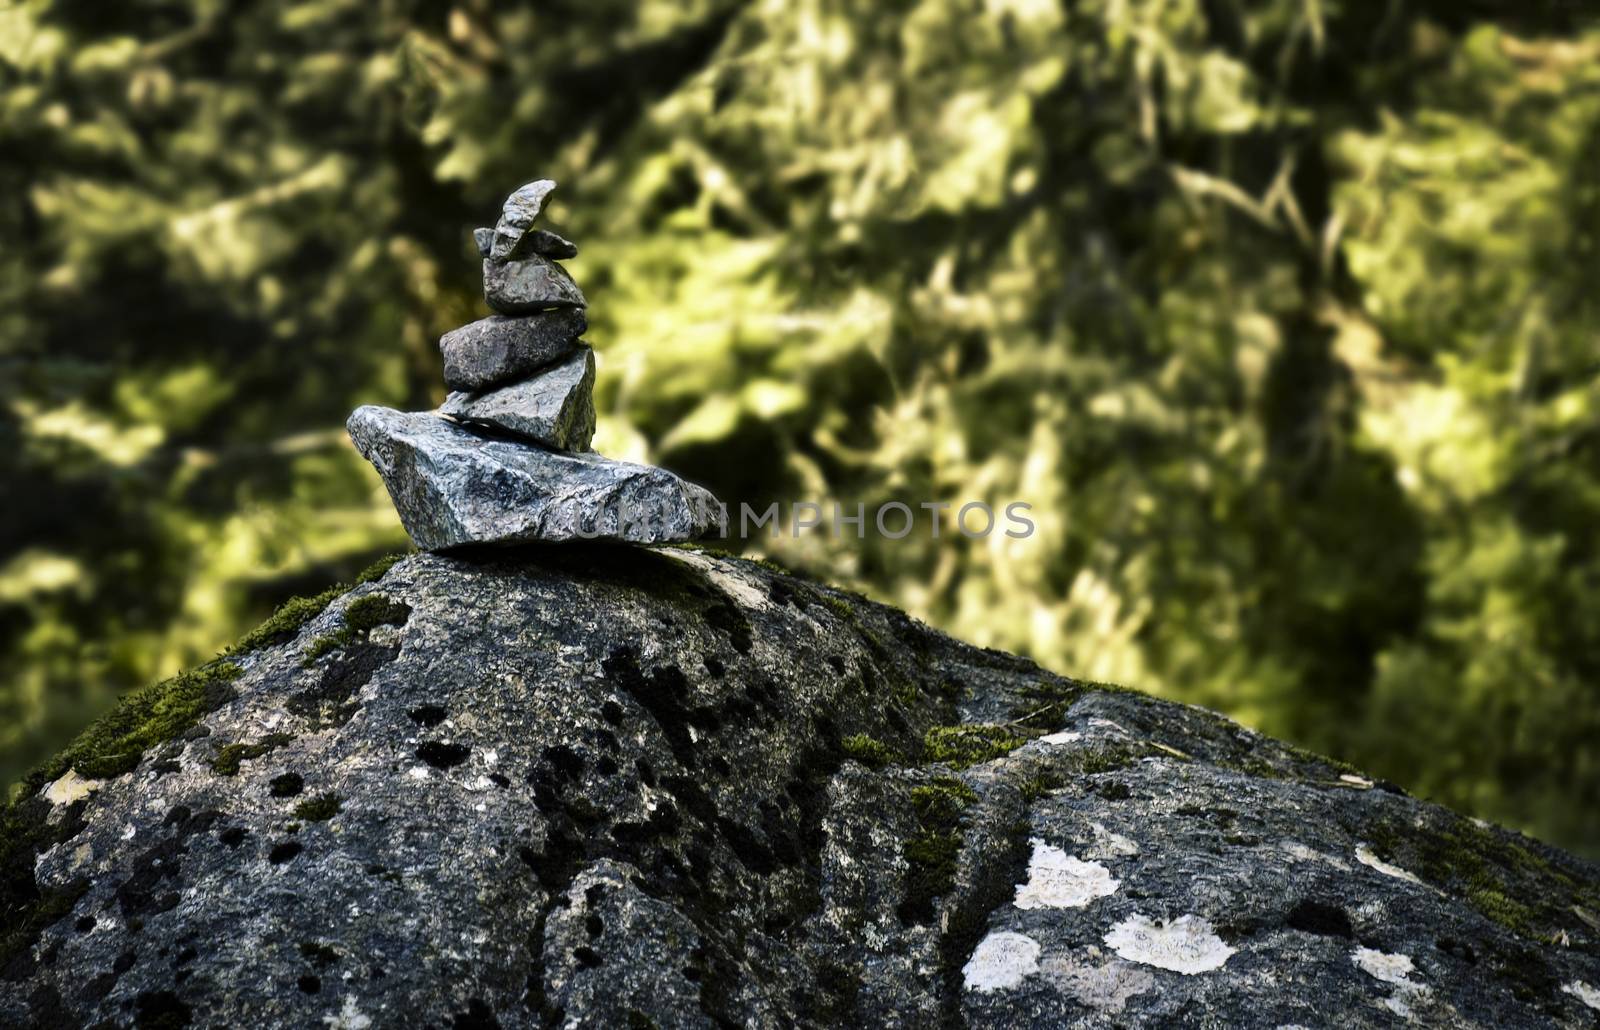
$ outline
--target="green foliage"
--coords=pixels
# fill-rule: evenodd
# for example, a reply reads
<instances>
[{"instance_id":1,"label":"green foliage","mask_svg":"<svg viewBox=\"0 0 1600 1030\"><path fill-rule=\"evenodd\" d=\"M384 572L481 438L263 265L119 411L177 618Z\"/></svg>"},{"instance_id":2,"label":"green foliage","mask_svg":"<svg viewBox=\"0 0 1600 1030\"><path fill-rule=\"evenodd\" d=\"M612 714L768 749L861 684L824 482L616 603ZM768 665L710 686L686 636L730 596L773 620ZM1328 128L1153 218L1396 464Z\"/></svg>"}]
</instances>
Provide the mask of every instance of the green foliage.
<instances>
[{"instance_id":1,"label":"green foliage","mask_svg":"<svg viewBox=\"0 0 1600 1030\"><path fill-rule=\"evenodd\" d=\"M988 724L967 724L963 725L933 727L925 733L923 756L924 761L944 763L958 769L1003 756L1026 742L1025 738L1017 736L1003 726Z\"/></svg>"},{"instance_id":2,"label":"green foliage","mask_svg":"<svg viewBox=\"0 0 1600 1030\"><path fill-rule=\"evenodd\" d=\"M1600 326L1600 29L1562 0L1513 5L1215 0L865 4L618 0L560 9L325 0L295 5L134 0L110 8L27 0L0 10L0 451L0 479L26 500L0 510L0 773L9 778L54 750L120 693L210 655L285 598L318 590L403 540L385 493L339 430L357 402L429 407L442 398L435 337L483 312L469 230L490 220L507 190L539 174L562 181L550 215L583 249L571 266L593 301L602 452L663 462L758 510L773 500L1030 502L1038 530L1030 539L831 535L762 537L754 547L830 582L846 581L962 637L1027 654L1059 671L1207 704L1449 803L1593 851L1600 843L1600 370L1593 353Z\"/></svg>"}]
</instances>

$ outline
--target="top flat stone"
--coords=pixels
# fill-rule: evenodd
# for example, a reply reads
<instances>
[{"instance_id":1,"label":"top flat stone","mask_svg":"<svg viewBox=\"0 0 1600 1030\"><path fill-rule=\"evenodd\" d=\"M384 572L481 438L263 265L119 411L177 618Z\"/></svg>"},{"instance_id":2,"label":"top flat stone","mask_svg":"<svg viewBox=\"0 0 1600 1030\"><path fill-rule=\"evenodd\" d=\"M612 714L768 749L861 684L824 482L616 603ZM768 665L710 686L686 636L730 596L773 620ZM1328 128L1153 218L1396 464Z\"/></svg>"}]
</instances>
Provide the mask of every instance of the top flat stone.
<instances>
[{"instance_id":1,"label":"top flat stone","mask_svg":"<svg viewBox=\"0 0 1600 1030\"><path fill-rule=\"evenodd\" d=\"M539 214L548 195L557 187L553 180L541 179L523 185L510 195L503 206L501 216L495 228L489 256L501 260L509 259L516 252L524 234L528 231Z\"/></svg>"}]
</instances>

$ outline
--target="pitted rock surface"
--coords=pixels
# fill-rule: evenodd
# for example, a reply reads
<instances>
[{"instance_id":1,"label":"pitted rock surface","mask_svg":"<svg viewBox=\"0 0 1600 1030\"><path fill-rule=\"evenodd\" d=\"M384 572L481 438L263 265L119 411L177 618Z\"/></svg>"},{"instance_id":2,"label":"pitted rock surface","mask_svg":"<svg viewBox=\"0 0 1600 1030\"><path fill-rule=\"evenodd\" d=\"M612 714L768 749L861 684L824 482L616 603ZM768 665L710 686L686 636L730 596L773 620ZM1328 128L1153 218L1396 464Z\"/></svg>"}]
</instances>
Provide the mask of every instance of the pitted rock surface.
<instances>
[{"instance_id":1,"label":"pitted rock surface","mask_svg":"<svg viewBox=\"0 0 1600 1030\"><path fill-rule=\"evenodd\" d=\"M269 644L231 658L239 669L189 728L130 757L129 771L96 780L94 755L41 781L5 817L0 1025L526 1026L1441 1027L1593 1026L1600 1010L1596 867L1517 835L1476 823L1198 709L1056 677L1021 659L956 643L893 610L756 564L693 549L571 546L408 558Z\"/></svg>"}]
</instances>

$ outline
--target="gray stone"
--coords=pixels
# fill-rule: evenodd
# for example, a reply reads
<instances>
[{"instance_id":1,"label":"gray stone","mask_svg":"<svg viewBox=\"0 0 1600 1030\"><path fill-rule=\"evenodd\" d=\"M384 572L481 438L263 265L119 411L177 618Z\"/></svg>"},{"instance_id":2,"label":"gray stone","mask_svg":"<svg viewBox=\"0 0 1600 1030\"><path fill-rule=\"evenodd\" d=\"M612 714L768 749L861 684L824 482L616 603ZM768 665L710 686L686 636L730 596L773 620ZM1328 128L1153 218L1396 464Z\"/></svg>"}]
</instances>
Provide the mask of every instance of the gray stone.
<instances>
[{"instance_id":1,"label":"gray stone","mask_svg":"<svg viewBox=\"0 0 1600 1030\"><path fill-rule=\"evenodd\" d=\"M522 259L505 261L488 258L483 261L484 296L491 309L506 314L520 314L561 307L585 307L586 301L581 291L563 267L538 255L530 255Z\"/></svg>"},{"instance_id":2,"label":"gray stone","mask_svg":"<svg viewBox=\"0 0 1600 1030\"><path fill-rule=\"evenodd\" d=\"M440 550L472 544L505 544L602 538L643 544L696 539L720 528L723 516L715 498L706 490L659 468L606 459L594 453L569 454L505 440L486 439L434 413L406 413L367 405L354 412L346 426L359 451L380 471L410 538L423 550Z\"/></svg>"},{"instance_id":3,"label":"gray stone","mask_svg":"<svg viewBox=\"0 0 1600 1030\"><path fill-rule=\"evenodd\" d=\"M493 316L462 326L443 335L440 341L446 386L453 391L479 392L516 381L571 354L579 345L579 338L587 328L586 316L583 308L561 308L519 317Z\"/></svg>"},{"instance_id":4,"label":"gray stone","mask_svg":"<svg viewBox=\"0 0 1600 1030\"><path fill-rule=\"evenodd\" d=\"M0 839L0 1025L390 1026L1115 1027L1593 1027L1600 983L1595 864L1470 820L1197 709L1055 676L1022 659L966 646L860 597L713 552L574 544L558 547L411 557L233 661L239 673L178 722L86 792L60 761L29 782Z\"/></svg>"},{"instance_id":5,"label":"gray stone","mask_svg":"<svg viewBox=\"0 0 1600 1030\"><path fill-rule=\"evenodd\" d=\"M509 257L516 258L529 254L535 254L554 259L569 259L577 256L578 248L575 244L554 232L537 228L526 233Z\"/></svg>"},{"instance_id":6,"label":"gray stone","mask_svg":"<svg viewBox=\"0 0 1600 1030\"><path fill-rule=\"evenodd\" d=\"M517 250L523 236L530 228L542 209L545 199L557 187L553 180L542 179L525 184L512 193L504 203L501 216L494 229L489 256L501 260L511 257Z\"/></svg>"},{"instance_id":7,"label":"gray stone","mask_svg":"<svg viewBox=\"0 0 1600 1030\"><path fill-rule=\"evenodd\" d=\"M459 392L450 394L440 409L441 413L461 421L484 425L535 441L548 447L569 451L587 451L595 429L593 394L595 366L592 348L580 347L572 356L526 380L486 393L478 394Z\"/></svg>"},{"instance_id":8,"label":"gray stone","mask_svg":"<svg viewBox=\"0 0 1600 1030\"><path fill-rule=\"evenodd\" d=\"M524 232L519 242L506 257L515 258L531 253L554 259L569 259L578 256L578 248L575 244L556 233L541 228ZM491 255L495 232L492 228L474 229L474 240L480 255L487 258Z\"/></svg>"}]
</instances>

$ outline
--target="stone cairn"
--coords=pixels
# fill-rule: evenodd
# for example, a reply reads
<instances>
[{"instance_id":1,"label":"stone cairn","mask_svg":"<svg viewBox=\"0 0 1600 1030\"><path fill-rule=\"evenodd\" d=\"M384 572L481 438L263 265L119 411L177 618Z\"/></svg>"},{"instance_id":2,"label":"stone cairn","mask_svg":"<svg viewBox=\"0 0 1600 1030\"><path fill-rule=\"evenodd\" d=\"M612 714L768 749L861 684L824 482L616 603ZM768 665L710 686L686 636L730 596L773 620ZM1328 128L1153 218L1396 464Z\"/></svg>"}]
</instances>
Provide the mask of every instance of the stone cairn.
<instances>
[{"instance_id":1,"label":"stone cairn","mask_svg":"<svg viewBox=\"0 0 1600 1030\"><path fill-rule=\"evenodd\" d=\"M485 301L496 314L446 333L440 340L448 398L436 412L405 412L365 405L351 415L346 428L359 451L378 469L409 535L420 549L439 550L471 544L505 544L599 538L649 544L694 539L724 526L723 508L709 492L662 469L608 459L588 450L595 428L593 350L580 339L587 328L586 298L558 260L576 257L578 247L554 232L531 227L556 183L542 179L520 187L506 200L496 227L475 229L474 238L481 256Z\"/></svg>"}]
</instances>

